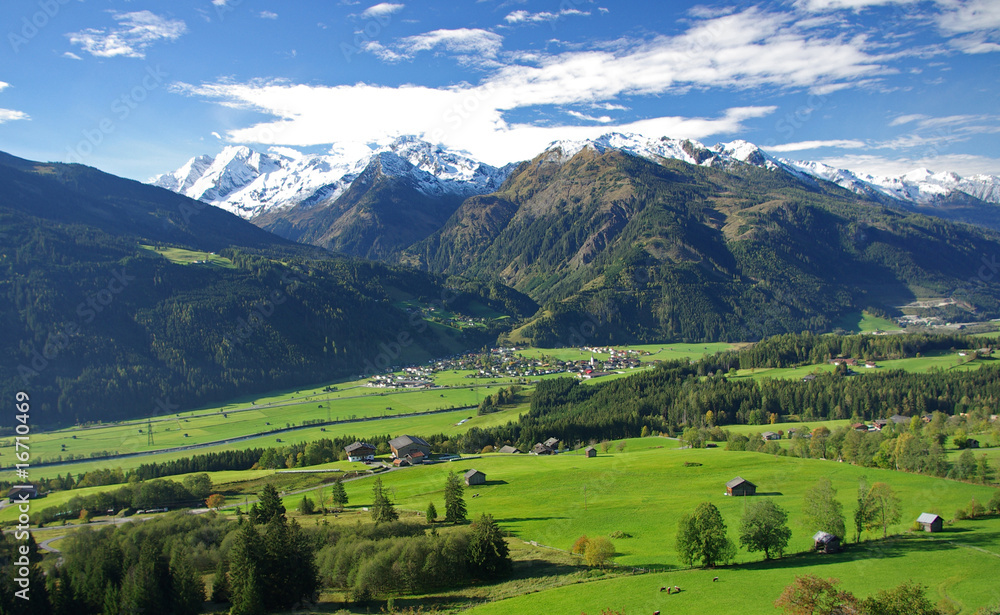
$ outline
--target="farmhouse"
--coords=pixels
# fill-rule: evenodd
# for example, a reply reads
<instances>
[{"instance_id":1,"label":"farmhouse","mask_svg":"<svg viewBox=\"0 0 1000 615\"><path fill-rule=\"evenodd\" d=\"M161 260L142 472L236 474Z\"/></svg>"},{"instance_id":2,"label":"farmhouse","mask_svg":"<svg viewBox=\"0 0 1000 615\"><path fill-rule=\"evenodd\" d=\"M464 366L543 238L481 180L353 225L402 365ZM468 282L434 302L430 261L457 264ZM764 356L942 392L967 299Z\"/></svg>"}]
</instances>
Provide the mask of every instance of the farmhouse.
<instances>
[{"instance_id":1,"label":"farmhouse","mask_svg":"<svg viewBox=\"0 0 1000 615\"><path fill-rule=\"evenodd\" d=\"M473 469L471 469L464 474L465 483L469 486L486 484L486 476L483 472Z\"/></svg>"},{"instance_id":2,"label":"farmhouse","mask_svg":"<svg viewBox=\"0 0 1000 615\"><path fill-rule=\"evenodd\" d=\"M824 531L819 531L813 536L814 544L814 549L819 552L826 553L835 553L841 551L841 540L836 536Z\"/></svg>"},{"instance_id":3,"label":"farmhouse","mask_svg":"<svg viewBox=\"0 0 1000 615\"><path fill-rule=\"evenodd\" d=\"M558 450L559 440L553 437L548 439L543 444L548 447L554 451Z\"/></svg>"},{"instance_id":4,"label":"farmhouse","mask_svg":"<svg viewBox=\"0 0 1000 615\"><path fill-rule=\"evenodd\" d=\"M889 420L887 419L875 419L873 422L873 426L875 430L881 431L887 424L888 426Z\"/></svg>"},{"instance_id":5,"label":"farmhouse","mask_svg":"<svg viewBox=\"0 0 1000 615\"><path fill-rule=\"evenodd\" d=\"M550 455L554 454L553 450L549 447L544 444L540 443L536 443L532 448L530 452L535 455Z\"/></svg>"},{"instance_id":6,"label":"farmhouse","mask_svg":"<svg viewBox=\"0 0 1000 615\"><path fill-rule=\"evenodd\" d=\"M867 432L868 428L866 424L862 423L855 423L851 425L851 429L861 432Z\"/></svg>"},{"instance_id":7,"label":"farmhouse","mask_svg":"<svg viewBox=\"0 0 1000 615\"><path fill-rule=\"evenodd\" d=\"M430 446L426 441L419 437L404 435L392 439L389 443L393 457L398 459L403 458L412 453L418 451L422 452L425 456L429 456L431 451Z\"/></svg>"},{"instance_id":8,"label":"farmhouse","mask_svg":"<svg viewBox=\"0 0 1000 615\"><path fill-rule=\"evenodd\" d=\"M12 488L8 494L9 503L13 503L23 501L23 499L36 499L40 497L36 487L32 486L22 487L24 486Z\"/></svg>"},{"instance_id":9,"label":"farmhouse","mask_svg":"<svg viewBox=\"0 0 1000 615\"><path fill-rule=\"evenodd\" d=\"M766 431L761 434L761 436L764 441L775 440L780 440L781 437L777 432Z\"/></svg>"},{"instance_id":10,"label":"farmhouse","mask_svg":"<svg viewBox=\"0 0 1000 615\"><path fill-rule=\"evenodd\" d=\"M980 445L979 441L975 439L969 438L966 443L966 448L978 448L981 446Z\"/></svg>"},{"instance_id":11,"label":"farmhouse","mask_svg":"<svg viewBox=\"0 0 1000 615\"><path fill-rule=\"evenodd\" d=\"M376 447L368 443L357 441L345 447L345 451L349 461L353 462L366 461L373 461L376 453Z\"/></svg>"},{"instance_id":12,"label":"farmhouse","mask_svg":"<svg viewBox=\"0 0 1000 615\"><path fill-rule=\"evenodd\" d=\"M735 496L751 496L756 494L756 485L740 477L737 477L726 483L726 495Z\"/></svg>"},{"instance_id":13,"label":"farmhouse","mask_svg":"<svg viewBox=\"0 0 1000 615\"><path fill-rule=\"evenodd\" d=\"M591 457L595 457L597 456L597 452L596 448L592 446L589 446L584 449L584 455L589 458Z\"/></svg>"},{"instance_id":14,"label":"farmhouse","mask_svg":"<svg viewBox=\"0 0 1000 615\"><path fill-rule=\"evenodd\" d=\"M422 464L426 461L426 457L422 451L416 450L402 457L412 465Z\"/></svg>"},{"instance_id":15,"label":"farmhouse","mask_svg":"<svg viewBox=\"0 0 1000 615\"><path fill-rule=\"evenodd\" d=\"M895 414L889 418L895 425L908 424L911 418L897 414Z\"/></svg>"},{"instance_id":16,"label":"farmhouse","mask_svg":"<svg viewBox=\"0 0 1000 615\"><path fill-rule=\"evenodd\" d=\"M509 454L521 454L522 452L517 448L513 446L509 445L505 445L499 449L498 453Z\"/></svg>"},{"instance_id":17,"label":"farmhouse","mask_svg":"<svg viewBox=\"0 0 1000 615\"><path fill-rule=\"evenodd\" d=\"M917 519L917 523L921 525L925 532L940 532L943 528L943 519L938 515L930 513L922 513Z\"/></svg>"}]
</instances>

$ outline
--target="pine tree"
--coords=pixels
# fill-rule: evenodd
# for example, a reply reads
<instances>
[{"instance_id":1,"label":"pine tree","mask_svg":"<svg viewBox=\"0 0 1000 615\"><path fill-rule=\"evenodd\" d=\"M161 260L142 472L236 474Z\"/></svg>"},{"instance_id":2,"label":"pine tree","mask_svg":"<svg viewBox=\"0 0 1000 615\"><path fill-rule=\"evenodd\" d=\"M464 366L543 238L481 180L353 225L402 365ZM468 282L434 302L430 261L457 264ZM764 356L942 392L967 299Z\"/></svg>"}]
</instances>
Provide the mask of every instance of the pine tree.
<instances>
[{"instance_id":1,"label":"pine tree","mask_svg":"<svg viewBox=\"0 0 1000 615\"><path fill-rule=\"evenodd\" d=\"M398 519L398 514L393 505L385 494L381 479L382 478L376 477L373 487L373 504L371 510L371 515L372 519L377 525L382 523L394 521Z\"/></svg>"},{"instance_id":2,"label":"pine tree","mask_svg":"<svg viewBox=\"0 0 1000 615\"><path fill-rule=\"evenodd\" d=\"M213 580L211 600L215 603L222 603L229 602L230 598L230 589L228 577L228 566L226 560L221 558L216 568Z\"/></svg>"},{"instance_id":3,"label":"pine tree","mask_svg":"<svg viewBox=\"0 0 1000 615\"><path fill-rule=\"evenodd\" d=\"M230 550L229 578L231 609L231 615L263 615L264 607L260 589L264 582L259 573L258 565L264 554L261 535L253 523L243 523Z\"/></svg>"},{"instance_id":4,"label":"pine tree","mask_svg":"<svg viewBox=\"0 0 1000 615\"><path fill-rule=\"evenodd\" d=\"M501 575L509 572L512 566L508 547L499 527L491 516L484 513L473 524L468 546L468 565L472 574L476 576L491 577Z\"/></svg>"},{"instance_id":5,"label":"pine tree","mask_svg":"<svg viewBox=\"0 0 1000 615\"><path fill-rule=\"evenodd\" d=\"M273 517L278 516L283 518L286 510L281 501L280 496L272 484L266 484L259 495L259 503L255 503L250 512L250 518L253 523L262 525L268 523Z\"/></svg>"},{"instance_id":6,"label":"pine tree","mask_svg":"<svg viewBox=\"0 0 1000 615\"><path fill-rule=\"evenodd\" d=\"M426 510L425 517L428 523L432 523L436 520L438 515L436 509L433 502L430 502Z\"/></svg>"},{"instance_id":7,"label":"pine tree","mask_svg":"<svg viewBox=\"0 0 1000 615\"><path fill-rule=\"evenodd\" d=\"M205 588L202 580L184 556L176 552L170 564L170 571L172 579L172 590L173 606L170 612L175 615L193 615L200 613L205 597Z\"/></svg>"},{"instance_id":8,"label":"pine tree","mask_svg":"<svg viewBox=\"0 0 1000 615\"><path fill-rule=\"evenodd\" d=\"M448 475L444 494L446 510L445 515L445 522L458 523L465 521L467 517L467 511L463 496L464 489L461 483L459 476L452 470Z\"/></svg>"},{"instance_id":9,"label":"pine tree","mask_svg":"<svg viewBox=\"0 0 1000 615\"><path fill-rule=\"evenodd\" d=\"M331 486L332 494L331 498L333 503L338 510L343 510L344 506L348 503L348 496L342 482L342 478L339 476Z\"/></svg>"}]
</instances>

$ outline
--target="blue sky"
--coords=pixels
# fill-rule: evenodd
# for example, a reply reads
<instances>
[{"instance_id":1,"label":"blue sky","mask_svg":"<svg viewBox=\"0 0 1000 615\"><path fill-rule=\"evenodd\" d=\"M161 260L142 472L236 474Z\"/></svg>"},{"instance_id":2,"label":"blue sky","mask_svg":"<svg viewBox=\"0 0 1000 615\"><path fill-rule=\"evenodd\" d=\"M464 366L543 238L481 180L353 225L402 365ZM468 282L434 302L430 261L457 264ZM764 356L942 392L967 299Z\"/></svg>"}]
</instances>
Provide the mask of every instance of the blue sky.
<instances>
[{"instance_id":1,"label":"blue sky","mask_svg":"<svg viewBox=\"0 0 1000 615\"><path fill-rule=\"evenodd\" d=\"M565 0L352 1L180 0L169 2L94 0L7 0L0 9L4 39L0 44L0 149L30 159L80 162L139 180L176 168L190 158L234 143L322 152L385 140L399 134L416 134L495 164L533 157L553 140L587 138L613 131L696 139L707 144L744 138L786 158L817 160L857 171L897 175L916 168L1000 175L1000 2L993 0L890 1L886 0L792 0L754 4Z\"/></svg>"}]
</instances>

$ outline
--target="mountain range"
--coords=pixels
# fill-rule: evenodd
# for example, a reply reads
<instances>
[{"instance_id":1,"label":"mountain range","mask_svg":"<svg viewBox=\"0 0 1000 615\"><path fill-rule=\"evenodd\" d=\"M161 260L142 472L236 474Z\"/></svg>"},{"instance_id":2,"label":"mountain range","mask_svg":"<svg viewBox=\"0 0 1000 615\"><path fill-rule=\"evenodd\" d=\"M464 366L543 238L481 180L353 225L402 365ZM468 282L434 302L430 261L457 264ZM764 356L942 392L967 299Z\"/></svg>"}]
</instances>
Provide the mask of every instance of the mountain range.
<instances>
[{"instance_id":1,"label":"mountain range","mask_svg":"<svg viewBox=\"0 0 1000 615\"><path fill-rule=\"evenodd\" d=\"M285 387L293 387L445 355L493 342L508 322L532 316L538 305L507 287L335 255L323 249L285 240L225 211L157 187L116 177L82 165L35 162L0 153L0 323L0 393L12 398L16 391L30 390L37 424L47 426L148 415ZM444 326L421 316L428 309L482 318L478 327Z\"/></svg>"},{"instance_id":2,"label":"mountain range","mask_svg":"<svg viewBox=\"0 0 1000 615\"><path fill-rule=\"evenodd\" d=\"M578 340L583 323L596 341L751 340L786 331L830 331L865 309L890 316L917 299L939 298L943 308L934 312L951 320L977 319L998 312L997 294L966 286L985 245L1000 245L990 227L1000 228L1000 206L976 196L997 199L997 178L912 173L902 178L877 178L774 157L745 140L708 147L695 141L613 134L586 141L555 141L534 159L498 169L408 136L366 151L363 157L337 156L268 157L245 148L228 149L193 180L194 164L155 181L163 187L189 186L188 194L243 213L251 222L287 238L359 256L449 275L459 274L499 282L527 295L544 308L509 335L512 342L559 346ZM278 184L295 198L256 198ZM303 169L337 169L323 180ZM947 219L976 223L984 228L946 223Z\"/></svg>"},{"instance_id":3,"label":"mountain range","mask_svg":"<svg viewBox=\"0 0 1000 615\"><path fill-rule=\"evenodd\" d=\"M339 202L359 179L370 184L373 176L387 177L406 185L405 196L451 202L497 190L518 163L497 168L411 136L400 137L387 144L337 148L333 153L306 155L284 147L263 154L244 146L228 146L216 157L200 156L192 159L175 172L154 177L151 183L229 211L287 238L356 253L357 246L337 242L337 236L357 225L357 198ZM692 140L647 137L631 134L611 133L588 141L555 141L545 151L561 150L568 158L585 147L599 151L616 150L652 161L674 160L721 169L740 163L782 171L807 181L828 181L874 201L949 219L1000 229L1000 178L990 175L960 176L954 173L920 169L894 177L851 172L820 163L771 156L754 144L740 140L709 147ZM431 224L452 207L448 203L424 222ZM412 236L424 234L423 224ZM337 214L319 215L326 208Z\"/></svg>"}]
</instances>

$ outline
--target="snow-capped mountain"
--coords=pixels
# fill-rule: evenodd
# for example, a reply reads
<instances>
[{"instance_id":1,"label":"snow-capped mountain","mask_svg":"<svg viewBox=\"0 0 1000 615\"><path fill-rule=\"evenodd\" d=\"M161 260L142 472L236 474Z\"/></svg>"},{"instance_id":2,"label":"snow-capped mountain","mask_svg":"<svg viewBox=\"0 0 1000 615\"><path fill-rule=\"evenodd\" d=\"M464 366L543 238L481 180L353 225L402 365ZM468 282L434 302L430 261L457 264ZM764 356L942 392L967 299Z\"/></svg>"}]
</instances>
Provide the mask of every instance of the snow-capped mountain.
<instances>
[{"instance_id":1,"label":"snow-capped mountain","mask_svg":"<svg viewBox=\"0 0 1000 615\"><path fill-rule=\"evenodd\" d=\"M1000 204L1000 178L990 175L976 175L964 178L952 172L935 173L926 169L916 170L901 176L893 177L857 173L816 162L774 157L752 143L742 140L708 146L693 140L679 140L666 137L651 138L633 134L610 133L596 139L576 141L555 141L545 150L552 161L567 161L587 146L602 153L610 149L618 150L656 162L662 159L674 159L697 165L713 167L725 167L734 163L743 163L770 169L780 169L798 176L825 180L867 197L884 197L919 206L932 206L946 197L961 193L988 203Z\"/></svg>"},{"instance_id":2,"label":"snow-capped mountain","mask_svg":"<svg viewBox=\"0 0 1000 615\"><path fill-rule=\"evenodd\" d=\"M333 204L374 163L381 175L398 179L424 196L467 197L496 191L516 166L515 162L498 169L462 153L451 151L413 136L401 136L386 144L339 145L327 154L304 154L289 148L273 148L265 154L243 146L227 146L218 156L196 156L174 172L151 179L154 184L212 204L249 220L266 216L272 221L281 211ZM989 175L959 176L954 173L919 170L893 177L859 173L812 161L802 161L774 157L752 143L740 140L708 146L690 139L652 138L634 134L610 133L594 139L554 141L543 151L543 159L563 164L586 147L601 152L617 150L657 162L673 159L696 165L723 168L742 163L787 172L809 181L825 180L863 196L885 202L889 200L933 214L935 207L960 202L973 207L1000 203L1000 178Z\"/></svg>"},{"instance_id":3,"label":"snow-capped mountain","mask_svg":"<svg viewBox=\"0 0 1000 615\"><path fill-rule=\"evenodd\" d=\"M268 153L257 152L245 146L228 146L216 157L199 156L190 160L175 172L154 177L150 183L214 205L249 220L272 210L336 201L376 158L383 174L406 180L423 194L468 196L495 191L511 171L512 165L498 169L464 155L435 146L411 136L402 136L385 145L363 145L341 146L327 154L303 154L288 148L273 148Z\"/></svg>"}]
</instances>

